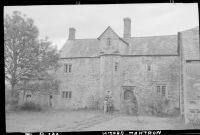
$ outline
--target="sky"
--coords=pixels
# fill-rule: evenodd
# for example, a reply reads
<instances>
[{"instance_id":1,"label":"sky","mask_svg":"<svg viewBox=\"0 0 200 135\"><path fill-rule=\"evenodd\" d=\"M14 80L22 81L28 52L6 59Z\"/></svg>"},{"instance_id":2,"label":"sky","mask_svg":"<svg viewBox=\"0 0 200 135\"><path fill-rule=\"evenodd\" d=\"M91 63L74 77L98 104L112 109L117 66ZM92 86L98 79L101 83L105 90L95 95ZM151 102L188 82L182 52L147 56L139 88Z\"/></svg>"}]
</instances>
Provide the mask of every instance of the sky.
<instances>
[{"instance_id":1,"label":"sky","mask_svg":"<svg viewBox=\"0 0 200 135\"><path fill-rule=\"evenodd\" d=\"M123 37L123 29L124 25L123 18L128 17L131 19L131 36L134 37L155 36L164 35L172 35L177 34L177 32L186 30L195 27L199 25L198 7L197 3L176 3L172 4L119 4L97 5L59 5L25 6L4 6L4 15L9 14L11 15L13 11L17 10L21 12L30 18L34 19L34 24L38 27L39 31L39 38L43 38L48 37L52 44L57 46L58 49L61 49L68 38L68 31L69 27L74 27L76 30L76 39L97 38L103 33L105 29L109 26L121 37Z\"/></svg>"}]
</instances>

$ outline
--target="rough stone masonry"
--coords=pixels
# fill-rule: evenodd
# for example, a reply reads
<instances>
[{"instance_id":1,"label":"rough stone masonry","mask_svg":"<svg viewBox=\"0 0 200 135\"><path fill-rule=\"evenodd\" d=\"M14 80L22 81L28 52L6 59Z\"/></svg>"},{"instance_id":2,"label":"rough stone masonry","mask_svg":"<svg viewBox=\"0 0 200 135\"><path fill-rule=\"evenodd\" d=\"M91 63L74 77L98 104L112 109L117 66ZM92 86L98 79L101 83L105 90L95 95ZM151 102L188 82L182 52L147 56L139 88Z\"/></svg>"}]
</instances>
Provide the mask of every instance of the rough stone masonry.
<instances>
[{"instance_id":1,"label":"rough stone masonry","mask_svg":"<svg viewBox=\"0 0 200 135\"><path fill-rule=\"evenodd\" d=\"M126 99L131 95L127 93L131 93L135 95L138 101L140 111L144 112L146 108L142 108L144 102L152 98L152 95L158 95L169 100L168 110L181 109L181 113L184 114L185 103L184 99L187 94L188 89L184 87L183 75L184 61L183 57L195 55L196 60L199 60L199 39L193 37L197 37L199 29L198 27L192 29L193 33L185 31L184 38L178 38L178 35L171 35L144 37L131 37L131 18L124 18L124 33L122 38L109 26L107 28L99 37L92 39L76 39L76 32L75 28L69 28L69 37L60 52L60 58L59 62L61 66L56 73L56 78L61 81L59 89L59 93L53 103L55 108L81 108L90 107L92 102L97 102L98 99L100 108L102 108L104 96L109 93L112 97L115 109L123 111L124 109ZM186 53L188 50L193 50L193 53ZM191 46L186 46L189 43ZM186 43L188 39L190 42Z\"/></svg>"}]
</instances>

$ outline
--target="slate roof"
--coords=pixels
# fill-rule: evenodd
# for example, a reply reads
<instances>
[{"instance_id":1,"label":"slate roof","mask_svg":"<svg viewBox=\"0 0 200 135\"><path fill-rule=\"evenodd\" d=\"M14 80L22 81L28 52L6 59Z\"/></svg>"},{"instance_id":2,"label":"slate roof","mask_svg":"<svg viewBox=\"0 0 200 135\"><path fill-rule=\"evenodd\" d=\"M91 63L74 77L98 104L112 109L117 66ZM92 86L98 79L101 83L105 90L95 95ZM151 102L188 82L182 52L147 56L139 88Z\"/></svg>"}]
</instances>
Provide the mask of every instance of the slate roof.
<instances>
[{"instance_id":1,"label":"slate roof","mask_svg":"<svg viewBox=\"0 0 200 135\"><path fill-rule=\"evenodd\" d=\"M124 39L130 44L129 55L176 55L177 53L178 46L177 41L177 35L167 35L163 36L159 36L143 37L132 37L129 39Z\"/></svg>"},{"instance_id":2,"label":"slate roof","mask_svg":"<svg viewBox=\"0 0 200 135\"><path fill-rule=\"evenodd\" d=\"M196 26L196 27L182 31L180 32L182 33L192 31L199 31L199 26Z\"/></svg>"},{"instance_id":3,"label":"slate roof","mask_svg":"<svg viewBox=\"0 0 200 135\"><path fill-rule=\"evenodd\" d=\"M177 35L165 35L161 36L157 36L141 37L132 37L129 39L120 38L122 39L129 44L129 53L128 51L127 55L177 55L178 53L178 46ZM92 57L99 56L100 48L100 44L99 39L76 39L74 40L68 40L63 47L60 52L60 58L79 57Z\"/></svg>"},{"instance_id":4,"label":"slate roof","mask_svg":"<svg viewBox=\"0 0 200 135\"><path fill-rule=\"evenodd\" d=\"M169 36L163 36L143 37L133 37L129 39L130 40L125 39L129 44L130 45L129 52L127 55L176 55L177 53L178 46L177 41L177 36L175 35L171 35ZM100 49L99 40L97 39L77 39L73 41L67 41L63 47L60 52L60 58L75 57L94 57L99 55Z\"/></svg>"},{"instance_id":5,"label":"slate roof","mask_svg":"<svg viewBox=\"0 0 200 135\"><path fill-rule=\"evenodd\" d=\"M71 40L66 42L63 47L60 51L60 58L75 57L92 57L97 56L99 51L100 51L99 48L99 40L97 39L75 39L77 40L72 40L71 42Z\"/></svg>"}]
</instances>

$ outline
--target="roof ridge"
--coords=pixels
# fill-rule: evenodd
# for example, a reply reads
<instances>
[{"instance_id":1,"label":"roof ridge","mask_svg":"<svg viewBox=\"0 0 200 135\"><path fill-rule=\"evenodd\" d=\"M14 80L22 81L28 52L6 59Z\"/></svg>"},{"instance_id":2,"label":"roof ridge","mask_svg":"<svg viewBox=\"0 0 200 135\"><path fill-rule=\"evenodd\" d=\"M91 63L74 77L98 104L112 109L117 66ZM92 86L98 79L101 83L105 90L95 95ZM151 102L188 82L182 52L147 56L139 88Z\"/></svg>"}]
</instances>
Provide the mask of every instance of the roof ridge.
<instances>
[{"instance_id":1,"label":"roof ridge","mask_svg":"<svg viewBox=\"0 0 200 135\"><path fill-rule=\"evenodd\" d=\"M129 37L132 38L142 38L155 37L161 37L174 36L178 36L176 35L158 35L156 36L147 36L135 37ZM124 39L124 38L123 37L123 39Z\"/></svg>"},{"instance_id":2,"label":"roof ridge","mask_svg":"<svg viewBox=\"0 0 200 135\"><path fill-rule=\"evenodd\" d=\"M199 29L199 26L194 26L196 27L193 27L189 29L186 29L179 32L182 32L189 31Z\"/></svg>"},{"instance_id":3,"label":"roof ridge","mask_svg":"<svg viewBox=\"0 0 200 135\"><path fill-rule=\"evenodd\" d=\"M75 41L78 40L99 40L96 38L84 38L80 39L74 39Z\"/></svg>"}]
</instances>

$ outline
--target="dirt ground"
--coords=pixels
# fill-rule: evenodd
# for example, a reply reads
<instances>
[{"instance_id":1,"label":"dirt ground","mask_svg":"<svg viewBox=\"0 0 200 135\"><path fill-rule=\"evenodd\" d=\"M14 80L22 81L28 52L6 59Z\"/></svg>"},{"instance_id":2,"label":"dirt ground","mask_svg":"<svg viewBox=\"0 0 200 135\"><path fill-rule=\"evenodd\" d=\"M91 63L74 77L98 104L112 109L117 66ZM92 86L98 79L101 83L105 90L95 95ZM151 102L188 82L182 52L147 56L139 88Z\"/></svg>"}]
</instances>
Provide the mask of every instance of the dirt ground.
<instances>
[{"instance_id":1,"label":"dirt ground","mask_svg":"<svg viewBox=\"0 0 200 135\"><path fill-rule=\"evenodd\" d=\"M59 110L48 110L50 111L38 112L12 112L6 113L6 128L7 132L44 132L48 132L52 131L56 132L73 131L87 131L110 130L148 130L153 129L157 130L178 129L187 129L188 127L178 117L174 118L162 118L158 117L140 116L139 117L123 115L118 113L110 114L103 114L102 112L94 111L88 111L83 110L79 111Z\"/></svg>"}]
</instances>

